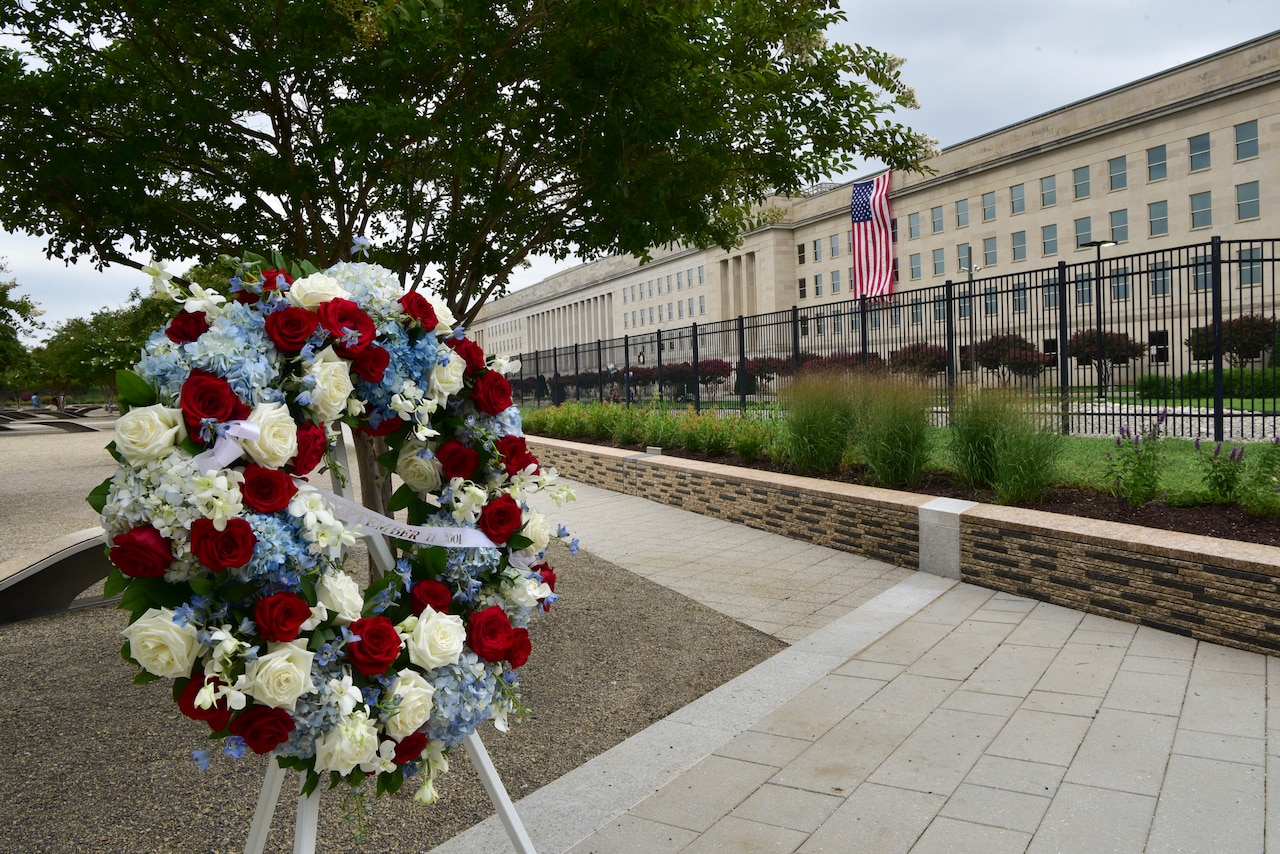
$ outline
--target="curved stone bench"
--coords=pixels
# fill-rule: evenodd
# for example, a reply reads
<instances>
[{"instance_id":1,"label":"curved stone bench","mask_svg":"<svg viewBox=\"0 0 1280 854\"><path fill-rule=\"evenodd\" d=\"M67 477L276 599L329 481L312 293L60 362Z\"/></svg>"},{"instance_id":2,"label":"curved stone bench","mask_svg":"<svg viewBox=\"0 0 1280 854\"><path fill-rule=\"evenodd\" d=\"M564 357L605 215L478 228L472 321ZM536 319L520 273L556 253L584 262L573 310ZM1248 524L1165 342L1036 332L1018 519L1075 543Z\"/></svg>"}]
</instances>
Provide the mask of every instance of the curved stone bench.
<instances>
[{"instance_id":1,"label":"curved stone bench","mask_svg":"<svg viewBox=\"0 0 1280 854\"><path fill-rule=\"evenodd\" d=\"M112 567L104 552L105 532L100 526L61 536L43 547L20 555L0 563L0 624L65 611L72 607L100 603L103 597L90 597L76 601L84 591L105 578Z\"/></svg>"}]
</instances>

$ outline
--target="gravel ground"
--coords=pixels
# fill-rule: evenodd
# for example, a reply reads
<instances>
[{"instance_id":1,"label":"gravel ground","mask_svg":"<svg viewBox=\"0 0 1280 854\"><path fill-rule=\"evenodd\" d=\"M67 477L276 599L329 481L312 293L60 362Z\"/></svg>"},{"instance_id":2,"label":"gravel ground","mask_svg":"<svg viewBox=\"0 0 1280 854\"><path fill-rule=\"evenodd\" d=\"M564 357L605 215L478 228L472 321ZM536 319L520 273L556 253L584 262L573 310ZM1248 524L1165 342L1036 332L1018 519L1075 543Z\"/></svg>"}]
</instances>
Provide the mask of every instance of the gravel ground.
<instances>
[{"instance_id":1,"label":"gravel ground","mask_svg":"<svg viewBox=\"0 0 1280 854\"><path fill-rule=\"evenodd\" d=\"M220 755L203 774L189 757L192 750L204 746L204 725L183 718L172 702L167 679L143 686L130 684L135 670L118 656L126 615L110 607L96 607L0 627L0 850L55 852L218 852L243 850L266 762L252 754L239 761ZM485 725L481 736L514 800L548 783L782 649L785 644L586 552L573 557L563 550L554 556L563 600L530 627L534 651L521 680L529 718L504 735ZM0 436L0 546L7 555L96 523L82 497L114 467L102 450L109 435ZM365 838L359 841L341 790L323 793L317 850L328 852L427 850L490 815L493 810L462 750L456 751L451 772L438 780L443 800L429 809L412 804L413 782L395 796L368 800L364 813ZM291 851L294 798L282 794L266 849ZM285 791L297 784L291 773Z\"/></svg>"}]
</instances>

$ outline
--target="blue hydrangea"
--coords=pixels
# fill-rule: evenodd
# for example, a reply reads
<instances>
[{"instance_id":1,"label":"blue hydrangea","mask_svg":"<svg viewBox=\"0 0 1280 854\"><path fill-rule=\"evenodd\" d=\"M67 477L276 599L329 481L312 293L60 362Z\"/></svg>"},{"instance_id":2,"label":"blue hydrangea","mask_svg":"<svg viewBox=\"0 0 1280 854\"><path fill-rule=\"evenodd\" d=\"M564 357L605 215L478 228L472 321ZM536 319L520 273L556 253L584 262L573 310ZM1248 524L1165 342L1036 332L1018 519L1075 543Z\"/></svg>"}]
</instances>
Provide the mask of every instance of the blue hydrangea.
<instances>
[{"instance_id":1,"label":"blue hydrangea","mask_svg":"<svg viewBox=\"0 0 1280 854\"><path fill-rule=\"evenodd\" d=\"M439 742L446 747L454 746L472 732L484 721L490 717L492 705L496 698L497 682L494 673L475 653L468 650L464 652L457 664L434 669L429 675L435 690L431 716L428 721L427 735L430 740Z\"/></svg>"}]
</instances>

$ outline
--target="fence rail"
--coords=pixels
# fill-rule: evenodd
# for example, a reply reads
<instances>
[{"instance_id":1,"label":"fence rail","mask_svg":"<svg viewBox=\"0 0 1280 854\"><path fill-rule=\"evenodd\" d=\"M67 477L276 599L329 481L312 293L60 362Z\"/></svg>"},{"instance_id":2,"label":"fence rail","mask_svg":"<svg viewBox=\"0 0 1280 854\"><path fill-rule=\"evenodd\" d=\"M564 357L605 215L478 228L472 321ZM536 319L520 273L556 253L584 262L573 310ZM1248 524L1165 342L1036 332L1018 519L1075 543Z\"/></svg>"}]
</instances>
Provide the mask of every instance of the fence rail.
<instances>
[{"instance_id":1,"label":"fence rail","mask_svg":"<svg viewBox=\"0 0 1280 854\"><path fill-rule=\"evenodd\" d=\"M525 405L587 400L629 403L656 401L749 412L770 407L795 373L820 367L879 368L918 375L937 389L945 418L945 397L959 385L1018 387L1059 414L1062 432L1102 435L1167 410L1172 435L1246 439L1267 439L1280 432L1280 327L1277 323L1277 240L1223 241L1215 236L1210 242L1118 257L1103 257L1101 245L1089 261L902 291L882 299L851 299L708 323L674 327L522 354L520 374L512 379L518 402Z\"/></svg>"}]
</instances>

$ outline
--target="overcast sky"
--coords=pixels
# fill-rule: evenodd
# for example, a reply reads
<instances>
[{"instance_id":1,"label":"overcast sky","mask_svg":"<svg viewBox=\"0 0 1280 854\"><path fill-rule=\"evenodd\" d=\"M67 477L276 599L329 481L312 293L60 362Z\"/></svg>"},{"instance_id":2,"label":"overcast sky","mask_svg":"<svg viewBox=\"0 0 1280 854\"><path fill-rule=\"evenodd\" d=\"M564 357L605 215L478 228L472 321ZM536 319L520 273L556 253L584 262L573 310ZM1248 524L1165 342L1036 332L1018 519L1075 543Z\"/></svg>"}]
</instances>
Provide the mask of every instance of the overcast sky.
<instances>
[{"instance_id":1,"label":"overcast sky","mask_svg":"<svg viewBox=\"0 0 1280 854\"><path fill-rule=\"evenodd\" d=\"M1280 3L1272 0L1078 0L1068 3L1040 3L1023 0L918 0L908 5L841 0L850 20L831 34L835 40L872 46L906 58L902 75L915 90L922 108L902 116L904 121L948 146L1280 29ZM0 253L23 292L36 298L50 324L124 303L131 288L149 288L149 279L136 271L115 267L99 274L83 261L70 267L44 259L41 239L0 233ZM516 272L516 288L531 284L574 262L559 265L537 258L530 269Z\"/></svg>"}]
</instances>

